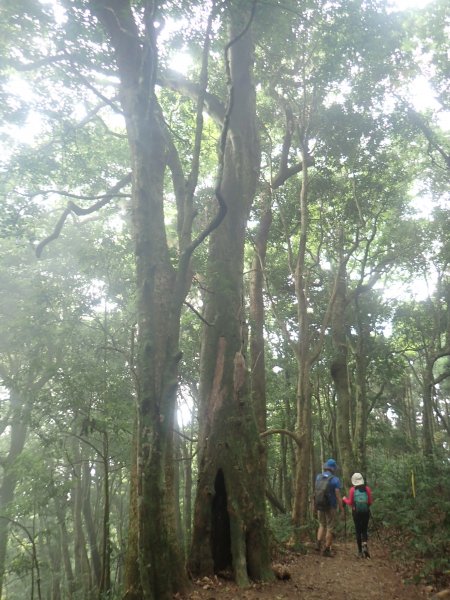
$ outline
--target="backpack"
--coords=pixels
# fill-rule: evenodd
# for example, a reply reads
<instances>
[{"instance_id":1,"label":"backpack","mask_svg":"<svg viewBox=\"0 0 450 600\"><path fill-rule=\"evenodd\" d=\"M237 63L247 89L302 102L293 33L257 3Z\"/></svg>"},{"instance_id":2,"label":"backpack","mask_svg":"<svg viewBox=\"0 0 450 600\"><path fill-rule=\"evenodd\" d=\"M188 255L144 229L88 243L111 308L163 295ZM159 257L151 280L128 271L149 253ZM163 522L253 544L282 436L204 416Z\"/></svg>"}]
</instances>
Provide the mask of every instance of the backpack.
<instances>
[{"instance_id":1,"label":"backpack","mask_svg":"<svg viewBox=\"0 0 450 600\"><path fill-rule=\"evenodd\" d=\"M367 513L369 510L368 493L365 487L355 488L354 493L354 505L356 513Z\"/></svg>"},{"instance_id":2,"label":"backpack","mask_svg":"<svg viewBox=\"0 0 450 600\"><path fill-rule=\"evenodd\" d=\"M315 502L315 506L316 510L324 511L328 510L331 506L330 495L332 490L331 481L333 477L331 474L327 476L322 473L317 478L315 484L315 492L314 496Z\"/></svg>"}]
</instances>

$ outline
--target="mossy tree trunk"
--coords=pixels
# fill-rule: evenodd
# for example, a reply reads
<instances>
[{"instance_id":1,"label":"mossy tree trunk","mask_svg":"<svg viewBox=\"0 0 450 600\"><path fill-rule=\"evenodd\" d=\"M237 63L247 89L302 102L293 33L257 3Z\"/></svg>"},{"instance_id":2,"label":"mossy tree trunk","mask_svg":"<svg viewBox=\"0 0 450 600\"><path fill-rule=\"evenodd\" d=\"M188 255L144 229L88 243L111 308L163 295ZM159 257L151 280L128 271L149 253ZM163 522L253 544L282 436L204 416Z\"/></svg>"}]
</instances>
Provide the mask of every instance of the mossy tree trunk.
<instances>
[{"instance_id":1,"label":"mossy tree trunk","mask_svg":"<svg viewBox=\"0 0 450 600\"><path fill-rule=\"evenodd\" d=\"M308 201L308 143L305 138L302 142L302 179L299 200L300 230L298 249L293 272L295 284L299 333L299 338L295 348L295 353L298 366L296 403L297 401L297 417L295 431L297 443L297 452L295 482L295 489L292 516L294 528L294 542L299 543L303 539L302 528L306 522L309 507L310 449L312 441L312 396L311 369L320 352L319 346L313 349L312 345L308 295L309 291L307 256L307 245L310 225Z\"/></svg>"},{"instance_id":2,"label":"mossy tree trunk","mask_svg":"<svg viewBox=\"0 0 450 600\"><path fill-rule=\"evenodd\" d=\"M188 253L182 254L178 271L172 266L166 234L164 208L164 180L168 150L168 136L155 93L157 66L156 24L158 2L144 2L142 15L133 12L129 3L121 0L91 0L90 6L108 34L118 67L120 100L126 124L132 169L132 219L136 267L137 341L137 403L138 407L136 476L132 482L138 487L132 497L138 506L129 513L137 522L130 522L130 553L137 558L138 569L129 569L130 578L126 582L126 597L135 600L165 600L186 587L186 575L182 553L176 533L176 516L174 492L173 437L178 372L180 315L188 284ZM186 221L193 215L185 214Z\"/></svg>"},{"instance_id":3,"label":"mossy tree trunk","mask_svg":"<svg viewBox=\"0 0 450 600\"><path fill-rule=\"evenodd\" d=\"M244 28L250 14L239 3L231 12L229 61L232 105L229 114L229 133L225 147L221 193L227 206L227 214L222 224L210 237L204 316L209 325L205 326L202 343L201 362L199 461L198 487L195 503L190 569L193 574L210 574L224 570L231 570L237 583L242 586L248 585L249 578L261 580L270 578L268 542L265 524L265 480L261 464L264 453L250 396L246 350L247 339L243 302L243 259L246 225L258 178L260 155L256 127L255 90L252 80L253 46L250 28Z\"/></svg>"}]
</instances>

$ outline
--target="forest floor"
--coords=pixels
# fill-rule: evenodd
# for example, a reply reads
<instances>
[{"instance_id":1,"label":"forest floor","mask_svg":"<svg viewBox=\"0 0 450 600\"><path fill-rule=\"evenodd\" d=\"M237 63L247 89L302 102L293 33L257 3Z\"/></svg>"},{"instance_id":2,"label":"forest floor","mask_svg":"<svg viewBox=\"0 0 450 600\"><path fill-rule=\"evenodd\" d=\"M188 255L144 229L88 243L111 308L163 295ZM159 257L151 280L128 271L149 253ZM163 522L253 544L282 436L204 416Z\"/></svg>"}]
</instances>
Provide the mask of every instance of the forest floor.
<instances>
[{"instance_id":1,"label":"forest floor","mask_svg":"<svg viewBox=\"0 0 450 600\"><path fill-rule=\"evenodd\" d=\"M255 583L246 589L240 589L232 582L219 577L201 579L194 582L194 588L188 597L191 600L286 600L290 599L313 600L359 600L363 598L370 600L422 600L433 597L435 591L432 586L416 585L407 581L411 574L407 572L405 565L396 564L389 556L387 549L379 542L369 543L371 559L361 559L357 557L355 542L348 540L334 543L333 557L323 557L316 552L312 543L306 550L306 554L287 551L274 563L276 569L286 572L287 579L276 579L270 583Z\"/></svg>"}]
</instances>

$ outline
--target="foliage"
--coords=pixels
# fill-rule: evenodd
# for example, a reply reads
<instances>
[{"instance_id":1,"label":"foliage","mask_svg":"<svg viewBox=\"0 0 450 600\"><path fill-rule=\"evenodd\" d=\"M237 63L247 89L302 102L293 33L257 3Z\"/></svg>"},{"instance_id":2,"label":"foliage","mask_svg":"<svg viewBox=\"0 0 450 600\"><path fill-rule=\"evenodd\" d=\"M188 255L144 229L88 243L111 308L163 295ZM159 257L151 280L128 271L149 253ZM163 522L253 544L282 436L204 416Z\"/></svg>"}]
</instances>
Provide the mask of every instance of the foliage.
<instances>
[{"instance_id":1,"label":"foliage","mask_svg":"<svg viewBox=\"0 0 450 600\"><path fill-rule=\"evenodd\" d=\"M366 444L368 480L375 492L374 517L398 557L420 559L419 576L433 581L450 568L449 392L450 311L448 194L450 141L443 117L449 106L447 2L436 0L422 10L387 12L384 1L258 2L254 20L255 55L254 75L262 156L259 193L247 227L246 263L250 270L260 205L268 194L272 215L264 273L267 428L294 431L297 419L297 361L283 329L296 341L301 340L293 265L303 218L298 209L300 187L299 152L306 137L310 156L308 195L309 226L305 272L311 342L318 340L342 257L346 258L348 305L345 319L352 408L349 429L354 433L360 351L364 348L368 408ZM130 211L131 186L128 182L100 210L68 216L58 237L45 247L40 262L34 257L37 244L50 235L70 201L87 211L130 171L131 164L112 51L86 0L56 3L6 0L0 8L0 141L2 148L0 163L0 500L13 477L13 496L0 511L34 533L43 576L49 583L57 566L66 589L70 584L59 554L64 547L78 576L86 568L92 575L96 544L100 547L105 474L109 468L110 514L113 570L120 580L126 542L136 395L136 292ZM158 99L180 170L178 179L166 168L164 199L165 232L173 267L180 252L177 225L180 189L185 190L195 153L196 104L207 19L212 3L173 1L160 3ZM178 402L183 411L176 456L180 537L187 548L198 469L200 343L203 318L208 244L201 245L191 263L192 284L182 311ZM203 230L215 209L214 190L221 115L229 90L223 67L227 12L219 2L214 13L208 69L208 104L204 107L193 235ZM334 352L328 326L322 351L310 374L312 385L312 458L318 465L323 455L339 455L336 428L337 399L328 368ZM273 435L266 438L268 485L287 513L267 505L275 543L285 543L292 535L291 516L296 450L292 438ZM12 599L29 595L31 561L29 539L17 525L10 530L6 570L7 592ZM422 458L425 372L431 363L433 458ZM411 105L408 89L422 70L435 93L437 105L421 112ZM93 532L75 502L81 484L95 520ZM171 67L179 52L191 59L184 74ZM280 186L273 179L283 166L296 172ZM419 218L413 196L430 209ZM132 2L141 28L142 2ZM311 536L314 526L310 515L302 527ZM84 546L89 567L81 567L80 548ZM428 283L426 298L417 295L422 283ZM24 435L24 447L17 443L18 432ZM70 541L63 541L65 523Z\"/></svg>"},{"instance_id":2,"label":"foliage","mask_svg":"<svg viewBox=\"0 0 450 600\"><path fill-rule=\"evenodd\" d=\"M445 582L445 574L450 568L449 523L450 505L450 468L447 460L437 461L428 461L415 455L404 453L401 460L384 457L381 451L371 459L371 483L373 487L375 502L373 510L374 522L383 529L383 534L394 556L398 559L408 564L414 573L412 579L421 579L433 584Z\"/></svg>"}]
</instances>

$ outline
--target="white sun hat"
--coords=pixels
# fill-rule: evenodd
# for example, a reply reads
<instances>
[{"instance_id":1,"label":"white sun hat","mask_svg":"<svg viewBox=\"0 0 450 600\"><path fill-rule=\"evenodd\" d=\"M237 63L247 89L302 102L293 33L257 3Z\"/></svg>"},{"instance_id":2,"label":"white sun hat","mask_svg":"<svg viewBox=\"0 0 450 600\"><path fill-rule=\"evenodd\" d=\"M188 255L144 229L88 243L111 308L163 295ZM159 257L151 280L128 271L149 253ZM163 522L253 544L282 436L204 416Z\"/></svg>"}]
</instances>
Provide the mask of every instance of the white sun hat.
<instances>
[{"instance_id":1,"label":"white sun hat","mask_svg":"<svg viewBox=\"0 0 450 600\"><path fill-rule=\"evenodd\" d=\"M351 478L351 482L353 486L365 485L364 484L364 480L363 476L359 473L354 473Z\"/></svg>"}]
</instances>

